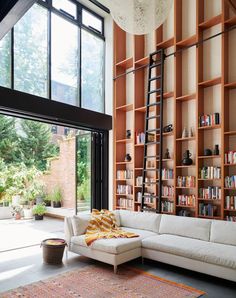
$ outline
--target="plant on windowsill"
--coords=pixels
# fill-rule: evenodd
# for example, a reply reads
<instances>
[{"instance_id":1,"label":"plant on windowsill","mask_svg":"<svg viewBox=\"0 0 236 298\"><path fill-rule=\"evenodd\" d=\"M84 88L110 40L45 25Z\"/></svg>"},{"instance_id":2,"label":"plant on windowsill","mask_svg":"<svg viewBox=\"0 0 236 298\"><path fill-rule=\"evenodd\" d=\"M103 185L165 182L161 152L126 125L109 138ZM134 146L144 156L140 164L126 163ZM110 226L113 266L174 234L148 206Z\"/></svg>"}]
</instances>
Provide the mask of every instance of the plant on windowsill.
<instances>
[{"instance_id":1,"label":"plant on windowsill","mask_svg":"<svg viewBox=\"0 0 236 298\"><path fill-rule=\"evenodd\" d=\"M22 207L19 205L14 205L10 208L12 209L11 212L12 214L15 218L17 220L21 219Z\"/></svg>"},{"instance_id":2,"label":"plant on windowsill","mask_svg":"<svg viewBox=\"0 0 236 298\"><path fill-rule=\"evenodd\" d=\"M61 207L62 197L62 192L60 187L58 186L56 187L55 188L51 196L52 197L53 207L55 208L59 208Z\"/></svg>"},{"instance_id":3,"label":"plant on windowsill","mask_svg":"<svg viewBox=\"0 0 236 298\"><path fill-rule=\"evenodd\" d=\"M36 205L33 208L33 212L32 210L34 217L35 215L35 220L43 220L44 215L46 212L46 208L44 204L44 203Z\"/></svg>"}]
</instances>

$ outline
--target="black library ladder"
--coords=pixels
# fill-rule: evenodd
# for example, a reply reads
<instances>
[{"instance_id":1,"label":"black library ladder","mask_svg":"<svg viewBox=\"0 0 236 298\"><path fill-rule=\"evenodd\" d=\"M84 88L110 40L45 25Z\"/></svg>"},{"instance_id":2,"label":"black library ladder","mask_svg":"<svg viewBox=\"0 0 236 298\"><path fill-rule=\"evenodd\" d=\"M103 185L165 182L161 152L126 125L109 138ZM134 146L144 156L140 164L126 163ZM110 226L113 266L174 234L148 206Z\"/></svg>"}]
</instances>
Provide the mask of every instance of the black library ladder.
<instances>
[{"instance_id":1,"label":"black library ladder","mask_svg":"<svg viewBox=\"0 0 236 298\"><path fill-rule=\"evenodd\" d=\"M162 169L163 147L163 99L164 77L164 62L165 58L164 49L160 49L155 52L151 53L149 57L148 76L148 85L146 106L145 123L145 132L144 155L143 163L142 182L142 196L141 211L150 211L160 213L161 209L162 187ZM157 187L156 193L146 194L146 186L152 184L156 185ZM147 150L150 145L157 145L156 155L148 155L148 150ZM155 171L157 175L155 177L155 181L150 182L145 180L149 176L146 174L152 172L150 171ZM148 160L154 160L156 165L158 161L158 167L147 167ZM150 128L150 120L156 120L155 128ZM154 115L150 115L151 111L153 107L156 112ZM151 96L154 94L156 95L154 101L151 100ZM154 90L152 88L152 82L156 82Z\"/></svg>"}]
</instances>

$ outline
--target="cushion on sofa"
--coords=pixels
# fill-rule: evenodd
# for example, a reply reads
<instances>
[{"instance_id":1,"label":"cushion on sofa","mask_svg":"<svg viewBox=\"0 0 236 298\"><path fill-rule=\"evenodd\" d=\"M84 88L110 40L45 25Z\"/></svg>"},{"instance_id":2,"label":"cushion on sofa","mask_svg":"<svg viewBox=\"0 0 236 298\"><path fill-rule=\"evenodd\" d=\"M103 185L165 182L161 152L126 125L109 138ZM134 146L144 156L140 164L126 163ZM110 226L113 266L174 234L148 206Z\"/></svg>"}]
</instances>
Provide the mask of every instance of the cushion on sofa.
<instances>
[{"instance_id":1,"label":"cushion on sofa","mask_svg":"<svg viewBox=\"0 0 236 298\"><path fill-rule=\"evenodd\" d=\"M100 239L95 241L88 247L85 241L85 235L81 235L79 236L73 236L71 239L71 243L96 250L101 251L108 253L114 254L118 254L137 248L141 247L141 239L140 237L134 238L118 238L104 239Z\"/></svg>"},{"instance_id":2,"label":"cushion on sofa","mask_svg":"<svg viewBox=\"0 0 236 298\"><path fill-rule=\"evenodd\" d=\"M127 227L137 229L141 229L151 231L157 233L158 233L159 229L160 221L162 215L142 212L136 212L124 210L120 210L119 212L120 218L120 225L123 227Z\"/></svg>"},{"instance_id":3,"label":"cushion on sofa","mask_svg":"<svg viewBox=\"0 0 236 298\"><path fill-rule=\"evenodd\" d=\"M178 236L164 234L142 239L142 247L145 248L159 251L197 260L204 262L218 265L231 268L236 269L236 247L228 245L204 241L196 239L189 238Z\"/></svg>"},{"instance_id":4,"label":"cushion on sofa","mask_svg":"<svg viewBox=\"0 0 236 298\"><path fill-rule=\"evenodd\" d=\"M231 222L219 221L213 220L215 221L212 221L210 237L210 241L212 242L226 244L231 245L235 245L236 247L236 224L235 222Z\"/></svg>"},{"instance_id":5,"label":"cushion on sofa","mask_svg":"<svg viewBox=\"0 0 236 298\"><path fill-rule=\"evenodd\" d=\"M80 215L73 216L71 220L72 225L73 229L73 234L77 236L80 235L84 234L88 226L90 219L91 215L89 214L78 214Z\"/></svg>"},{"instance_id":6,"label":"cushion on sofa","mask_svg":"<svg viewBox=\"0 0 236 298\"><path fill-rule=\"evenodd\" d=\"M210 235L211 220L195 218L191 218L178 216L166 215L162 215L161 221L160 224L159 234L169 234L198 239L202 240L209 241Z\"/></svg>"}]
</instances>

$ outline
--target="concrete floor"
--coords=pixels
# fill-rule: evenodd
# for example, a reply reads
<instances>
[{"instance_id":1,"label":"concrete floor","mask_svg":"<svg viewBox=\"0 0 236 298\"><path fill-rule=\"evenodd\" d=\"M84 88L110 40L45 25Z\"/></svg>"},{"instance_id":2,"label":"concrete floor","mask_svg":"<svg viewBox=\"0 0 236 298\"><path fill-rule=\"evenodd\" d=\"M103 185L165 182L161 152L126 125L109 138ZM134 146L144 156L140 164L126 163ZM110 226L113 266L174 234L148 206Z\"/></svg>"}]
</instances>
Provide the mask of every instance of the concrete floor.
<instances>
[{"instance_id":1,"label":"concrete floor","mask_svg":"<svg viewBox=\"0 0 236 298\"><path fill-rule=\"evenodd\" d=\"M58 266L44 264L42 261L42 250L39 245L35 245L35 246L19 249L2 252L0 252L0 293L16 287L45 279L63 272L95 264L98 266L109 266L99 262L68 252L68 259L64 253L63 264ZM138 259L128 263L129 266L133 266L163 278L190 286L206 292L206 297L215 298L236 298L236 283L225 281L220 279L207 276L172 266L147 260L142 265L140 259ZM46 228L48 232L53 233L59 237L63 237L63 222L55 219L51 219L48 222L44 221L38 227L39 231ZM35 234L38 229L35 228ZM2 243L2 237L0 243Z\"/></svg>"}]
</instances>

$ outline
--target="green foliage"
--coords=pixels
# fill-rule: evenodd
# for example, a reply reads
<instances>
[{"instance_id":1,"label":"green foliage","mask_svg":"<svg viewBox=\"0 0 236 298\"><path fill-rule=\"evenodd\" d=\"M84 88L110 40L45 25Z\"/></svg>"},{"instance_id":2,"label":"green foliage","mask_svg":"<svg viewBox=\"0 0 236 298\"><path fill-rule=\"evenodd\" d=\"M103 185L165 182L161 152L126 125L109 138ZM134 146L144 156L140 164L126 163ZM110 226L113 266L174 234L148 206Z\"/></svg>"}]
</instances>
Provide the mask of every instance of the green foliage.
<instances>
[{"instance_id":1,"label":"green foliage","mask_svg":"<svg viewBox=\"0 0 236 298\"><path fill-rule=\"evenodd\" d=\"M55 187L55 188L52 193L51 196L50 196L53 202L61 202L62 200L62 192L60 187L59 186Z\"/></svg>"},{"instance_id":2,"label":"green foliage","mask_svg":"<svg viewBox=\"0 0 236 298\"><path fill-rule=\"evenodd\" d=\"M46 208L44 204L44 203L40 204L39 204L34 207L32 211L34 215L44 215L46 212Z\"/></svg>"},{"instance_id":3,"label":"green foliage","mask_svg":"<svg viewBox=\"0 0 236 298\"><path fill-rule=\"evenodd\" d=\"M11 33L9 32L0 42L0 62L1 60L0 67L0 84L1 86L10 88L11 84L11 55L10 47L11 37Z\"/></svg>"},{"instance_id":4,"label":"green foliage","mask_svg":"<svg viewBox=\"0 0 236 298\"><path fill-rule=\"evenodd\" d=\"M18 205L13 205L15 206L11 206L11 212L14 217L16 214L20 214L23 209L22 208L22 207Z\"/></svg>"},{"instance_id":5,"label":"green foliage","mask_svg":"<svg viewBox=\"0 0 236 298\"><path fill-rule=\"evenodd\" d=\"M91 180L87 179L85 180L84 180L82 184L78 186L77 187L77 199L79 200L83 200L90 201L91 199L91 186L90 181Z\"/></svg>"}]
</instances>

